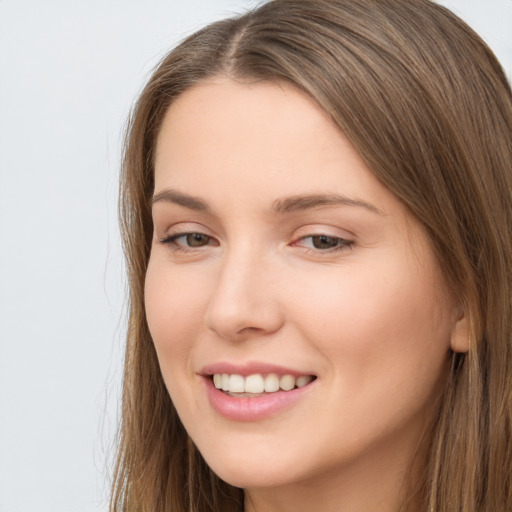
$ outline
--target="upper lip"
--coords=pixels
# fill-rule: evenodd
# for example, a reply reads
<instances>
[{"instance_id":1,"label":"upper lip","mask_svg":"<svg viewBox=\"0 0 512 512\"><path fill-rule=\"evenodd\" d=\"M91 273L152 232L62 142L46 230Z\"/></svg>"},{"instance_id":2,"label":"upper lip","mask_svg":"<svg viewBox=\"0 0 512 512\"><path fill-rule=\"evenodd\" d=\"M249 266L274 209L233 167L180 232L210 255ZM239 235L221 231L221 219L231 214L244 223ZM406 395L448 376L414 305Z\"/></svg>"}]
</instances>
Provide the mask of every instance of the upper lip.
<instances>
[{"instance_id":1,"label":"upper lip","mask_svg":"<svg viewBox=\"0 0 512 512\"><path fill-rule=\"evenodd\" d=\"M206 365L201 369L200 373L205 376L210 376L214 374L237 374L245 377L246 376L254 374L266 374L275 373L281 375L291 375L295 377L313 375L315 374L308 370L305 371L289 368L279 365L262 362L252 361L242 364L236 364L228 362L218 362Z\"/></svg>"}]
</instances>

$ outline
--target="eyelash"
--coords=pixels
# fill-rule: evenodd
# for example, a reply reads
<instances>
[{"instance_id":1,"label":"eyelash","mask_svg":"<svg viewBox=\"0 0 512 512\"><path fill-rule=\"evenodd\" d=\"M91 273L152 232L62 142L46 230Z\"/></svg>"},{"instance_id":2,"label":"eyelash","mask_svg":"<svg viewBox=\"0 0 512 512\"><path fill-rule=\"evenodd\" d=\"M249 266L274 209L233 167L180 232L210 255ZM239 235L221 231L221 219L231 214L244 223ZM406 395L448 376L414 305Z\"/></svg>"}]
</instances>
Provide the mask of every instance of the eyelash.
<instances>
[{"instance_id":1,"label":"eyelash","mask_svg":"<svg viewBox=\"0 0 512 512\"><path fill-rule=\"evenodd\" d=\"M191 236L198 235L207 238L209 243L214 238L203 233L197 232L183 232L169 235L161 239L160 242L165 245L169 245L173 253L187 253L192 252L211 244L207 243L203 246L192 247L177 243L177 240Z\"/></svg>"},{"instance_id":2,"label":"eyelash","mask_svg":"<svg viewBox=\"0 0 512 512\"><path fill-rule=\"evenodd\" d=\"M186 253L193 252L209 245L218 245L218 243L213 244L209 243L215 238L200 232L183 232L169 235L161 239L160 242L165 245L169 245L173 253ZM307 253L316 254L329 254L353 249L354 241L334 236L323 234L313 234L311 235L303 236L291 244L293 246L298 246L298 242L302 242L311 238L313 244L314 244L313 240L323 238L333 241L336 245L330 248L324 249L312 247L302 247ZM176 241L182 238L187 238L190 236L199 236L207 238L207 242L206 244L194 247L180 244Z\"/></svg>"},{"instance_id":3,"label":"eyelash","mask_svg":"<svg viewBox=\"0 0 512 512\"><path fill-rule=\"evenodd\" d=\"M308 239L311 239L313 245L314 243L314 239L322 239L320 238L331 240L337 244L332 247L323 249L316 247L304 247L305 251L317 254L321 253L324 254L329 254L349 250L353 248L354 242L343 238L324 234L315 234L309 235L299 238L298 242L302 242ZM295 241L293 245L298 244Z\"/></svg>"}]
</instances>

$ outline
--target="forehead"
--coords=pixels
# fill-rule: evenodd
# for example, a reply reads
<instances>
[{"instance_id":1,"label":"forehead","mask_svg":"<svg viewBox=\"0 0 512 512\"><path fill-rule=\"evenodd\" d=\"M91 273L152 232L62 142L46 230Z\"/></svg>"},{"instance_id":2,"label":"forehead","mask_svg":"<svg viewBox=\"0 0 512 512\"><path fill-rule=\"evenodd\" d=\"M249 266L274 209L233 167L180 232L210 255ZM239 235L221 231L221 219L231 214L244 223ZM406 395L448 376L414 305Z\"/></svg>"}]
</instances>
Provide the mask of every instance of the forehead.
<instances>
[{"instance_id":1,"label":"forehead","mask_svg":"<svg viewBox=\"0 0 512 512\"><path fill-rule=\"evenodd\" d=\"M307 188L324 188L323 193L340 186L339 179L343 177L346 190L361 181L371 182L375 185L376 180L359 155L330 117L309 97L287 84L261 82L254 84L243 84L226 79L216 79L196 85L177 98L166 114L158 137L155 166L156 176L156 189L171 179L175 185L195 184L215 187L226 182L239 184L241 192L245 185L257 186L257 182L271 182L277 179L292 189L302 181Z\"/></svg>"},{"instance_id":2,"label":"forehead","mask_svg":"<svg viewBox=\"0 0 512 512\"><path fill-rule=\"evenodd\" d=\"M207 133L209 138L202 141L212 146L228 141L237 149L242 148L247 151L263 142L276 142L265 146L266 151L273 149L275 158L279 146L278 141L284 144L292 141L299 142L301 137L305 143L314 131L320 132L325 131L326 125L337 131L335 125L324 111L311 99L286 83L276 82L239 83L226 78L215 78L198 84L184 92L172 103L165 116L157 142L157 160L161 153L162 147L172 145L175 138L177 147L183 143L183 139L198 138ZM165 135L172 134L172 138Z\"/></svg>"}]
</instances>

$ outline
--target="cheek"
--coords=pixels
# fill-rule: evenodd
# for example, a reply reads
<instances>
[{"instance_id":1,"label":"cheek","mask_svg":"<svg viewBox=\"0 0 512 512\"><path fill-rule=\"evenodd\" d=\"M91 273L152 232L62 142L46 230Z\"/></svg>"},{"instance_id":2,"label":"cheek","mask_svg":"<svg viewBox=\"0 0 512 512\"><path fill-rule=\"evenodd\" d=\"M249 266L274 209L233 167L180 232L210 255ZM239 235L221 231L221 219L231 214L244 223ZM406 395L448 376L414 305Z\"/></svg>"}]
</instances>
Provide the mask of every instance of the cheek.
<instances>
[{"instance_id":1,"label":"cheek","mask_svg":"<svg viewBox=\"0 0 512 512\"><path fill-rule=\"evenodd\" d=\"M307 294L298 295L296 316L299 320L302 331L308 339L313 340L332 368L339 388L377 390L375 383L385 383L398 392L405 381L410 388L427 392L429 387L433 387L443 371L447 360L451 326L450 306L444 293L438 292L443 287L436 285L435 274L419 270L407 260L396 260L392 264L384 260L359 269L356 265L339 270L338 275L323 279L319 275L314 285L303 283L301 287L308 290Z\"/></svg>"},{"instance_id":2,"label":"cheek","mask_svg":"<svg viewBox=\"0 0 512 512\"><path fill-rule=\"evenodd\" d=\"M147 322L164 374L167 367L176 367L183 364L184 359L188 357L195 331L201 328L205 309L204 283L182 272L173 272L165 262L150 261L145 279L145 302Z\"/></svg>"}]
</instances>

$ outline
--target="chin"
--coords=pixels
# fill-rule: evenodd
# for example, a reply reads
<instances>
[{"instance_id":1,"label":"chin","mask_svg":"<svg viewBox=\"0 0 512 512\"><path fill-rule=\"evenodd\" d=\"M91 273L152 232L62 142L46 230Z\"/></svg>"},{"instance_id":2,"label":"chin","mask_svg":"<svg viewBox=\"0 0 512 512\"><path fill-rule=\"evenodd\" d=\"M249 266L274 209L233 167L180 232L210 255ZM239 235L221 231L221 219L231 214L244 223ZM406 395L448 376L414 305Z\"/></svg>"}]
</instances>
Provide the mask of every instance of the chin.
<instances>
[{"instance_id":1,"label":"chin","mask_svg":"<svg viewBox=\"0 0 512 512\"><path fill-rule=\"evenodd\" d=\"M241 488L254 488L277 487L289 484L301 479L305 475L300 475L297 471L299 465L297 460L290 464L283 460L281 464L264 456L260 457L247 457L242 452L229 457L221 457L217 456L211 459L205 458L206 462L215 474L224 481L233 486Z\"/></svg>"},{"instance_id":2,"label":"chin","mask_svg":"<svg viewBox=\"0 0 512 512\"><path fill-rule=\"evenodd\" d=\"M245 489L254 488L274 488L283 486L294 483L295 479L291 478L289 474L285 474L274 471L267 473L266 468L257 466L250 468L223 468L218 472L214 470L215 474L224 481L233 486Z\"/></svg>"}]
</instances>

